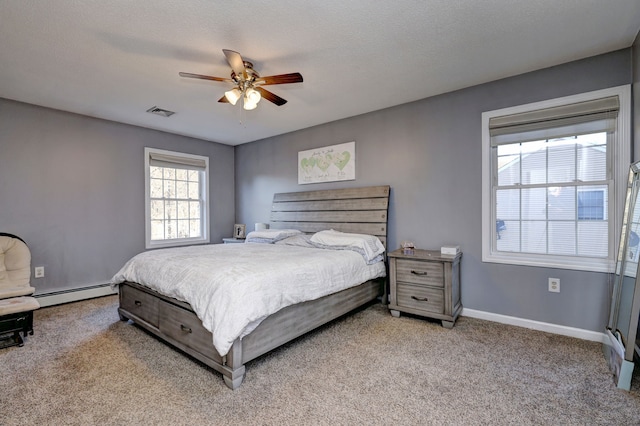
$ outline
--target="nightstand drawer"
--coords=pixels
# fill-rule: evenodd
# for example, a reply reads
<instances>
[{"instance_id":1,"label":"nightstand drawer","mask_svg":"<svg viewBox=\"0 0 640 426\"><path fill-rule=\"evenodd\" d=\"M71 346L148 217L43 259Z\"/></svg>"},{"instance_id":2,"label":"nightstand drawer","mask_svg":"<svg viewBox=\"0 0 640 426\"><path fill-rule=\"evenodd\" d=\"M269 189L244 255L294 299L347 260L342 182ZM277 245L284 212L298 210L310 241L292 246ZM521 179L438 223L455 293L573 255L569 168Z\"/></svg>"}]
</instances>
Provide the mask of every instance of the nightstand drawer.
<instances>
[{"instance_id":1,"label":"nightstand drawer","mask_svg":"<svg viewBox=\"0 0 640 426\"><path fill-rule=\"evenodd\" d=\"M440 314L444 313L444 291L441 289L417 285L413 285L401 283L397 283L397 292L396 297L398 306L415 309L432 313L436 313Z\"/></svg>"},{"instance_id":2,"label":"nightstand drawer","mask_svg":"<svg viewBox=\"0 0 640 426\"><path fill-rule=\"evenodd\" d=\"M402 259L396 259L396 279L398 282L402 282L432 286L443 287L444 283L443 278L444 278L443 265L439 262L430 262Z\"/></svg>"}]
</instances>

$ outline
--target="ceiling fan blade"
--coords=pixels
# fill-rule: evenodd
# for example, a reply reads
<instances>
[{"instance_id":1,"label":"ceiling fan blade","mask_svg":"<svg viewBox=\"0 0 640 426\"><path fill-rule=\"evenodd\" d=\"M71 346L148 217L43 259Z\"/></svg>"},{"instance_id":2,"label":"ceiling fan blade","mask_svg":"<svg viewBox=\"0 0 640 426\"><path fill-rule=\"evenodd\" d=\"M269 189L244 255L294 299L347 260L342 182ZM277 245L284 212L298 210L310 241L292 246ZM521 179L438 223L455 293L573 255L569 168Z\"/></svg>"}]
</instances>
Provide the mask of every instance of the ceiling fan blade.
<instances>
[{"instance_id":1,"label":"ceiling fan blade","mask_svg":"<svg viewBox=\"0 0 640 426\"><path fill-rule=\"evenodd\" d=\"M260 93L262 97L263 98L277 105L277 106L281 106L288 102L284 99L265 89L261 87L258 86L253 88Z\"/></svg>"},{"instance_id":2,"label":"ceiling fan blade","mask_svg":"<svg viewBox=\"0 0 640 426\"><path fill-rule=\"evenodd\" d=\"M228 49L223 49L223 53L224 53L228 63L234 72L238 76L244 76L246 79L246 74L245 70L244 61L239 53Z\"/></svg>"},{"instance_id":3,"label":"ceiling fan blade","mask_svg":"<svg viewBox=\"0 0 640 426\"><path fill-rule=\"evenodd\" d=\"M303 76L299 73L288 73L290 74L285 74L270 76L256 78L256 84L269 85L283 84L298 83L303 82Z\"/></svg>"},{"instance_id":4,"label":"ceiling fan blade","mask_svg":"<svg viewBox=\"0 0 640 426\"><path fill-rule=\"evenodd\" d=\"M179 72L180 77L194 78L207 80L225 82L229 82L233 83L233 80L229 79L230 78L225 78L195 74L191 73Z\"/></svg>"},{"instance_id":5,"label":"ceiling fan blade","mask_svg":"<svg viewBox=\"0 0 640 426\"><path fill-rule=\"evenodd\" d=\"M223 95L218 101L218 102L223 103L229 103L229 102L225 95Z\"/></svg>"}]
</instances>

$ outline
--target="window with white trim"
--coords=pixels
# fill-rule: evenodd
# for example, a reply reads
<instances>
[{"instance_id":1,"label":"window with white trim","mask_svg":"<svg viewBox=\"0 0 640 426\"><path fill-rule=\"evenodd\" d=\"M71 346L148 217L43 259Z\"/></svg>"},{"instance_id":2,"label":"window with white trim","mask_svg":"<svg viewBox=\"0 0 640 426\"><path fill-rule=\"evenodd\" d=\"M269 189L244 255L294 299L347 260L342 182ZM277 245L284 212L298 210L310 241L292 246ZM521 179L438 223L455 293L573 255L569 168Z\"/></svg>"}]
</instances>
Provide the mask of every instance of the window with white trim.
<instances>
[{"instance_id":1,"label":"window with white trim","mask_svg":"<svg viewBox=\"0 0 640 426\"><path fill-rule=\"evenodd\" d=\"M146 229L146 248L152 248L185 245L209 242L209 212L207 199L208 177L208 157L150 148L145 148L145 199Z\"/></svg>"},{"instance_id":2,"label":"window with white trim","mask_svg":"<svg viewBox=\"0 0 640 426\"><path fill-rule=\"evenodd\" d=\"M512 264L609 272L613 268L617 235L630 159L630 90L628 85L559 99L483 113L483 261Z\"/></svg>"}]
</instances>

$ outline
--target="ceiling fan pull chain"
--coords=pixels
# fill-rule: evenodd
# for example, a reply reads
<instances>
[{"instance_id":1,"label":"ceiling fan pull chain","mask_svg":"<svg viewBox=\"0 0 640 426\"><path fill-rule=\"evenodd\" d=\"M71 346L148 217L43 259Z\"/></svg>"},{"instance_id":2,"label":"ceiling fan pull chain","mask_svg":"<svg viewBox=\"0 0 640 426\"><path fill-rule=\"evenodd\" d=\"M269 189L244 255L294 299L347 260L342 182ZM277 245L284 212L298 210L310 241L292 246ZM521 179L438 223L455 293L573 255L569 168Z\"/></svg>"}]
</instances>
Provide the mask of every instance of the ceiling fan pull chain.
<instances>
[{"instance_id":1,"label":"ceiling fan pull chain","mask_svg":"<svg viewBox=\"0 0 640 426\"><path fill-rule=\"evenodd\" d=\"M238 111L239 119L239 125L243 127L246 127L244 121L243 121L245 113L243 108L241 106L238 108L239 112Z\"/></svg>"}]
</instances>

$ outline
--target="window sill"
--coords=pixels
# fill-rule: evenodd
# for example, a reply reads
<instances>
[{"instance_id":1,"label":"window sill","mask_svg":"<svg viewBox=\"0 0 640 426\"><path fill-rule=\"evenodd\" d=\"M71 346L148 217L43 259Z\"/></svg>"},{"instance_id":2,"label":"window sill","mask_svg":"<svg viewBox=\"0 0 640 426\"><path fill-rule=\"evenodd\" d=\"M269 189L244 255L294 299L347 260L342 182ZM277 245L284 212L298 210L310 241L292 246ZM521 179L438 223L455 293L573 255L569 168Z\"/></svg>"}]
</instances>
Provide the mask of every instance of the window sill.
<instances>
[{"instance_id":1,"label":"window sill","mask_svg":"<svg viewBox=\"0 0 640 426\"><path fill-rule=\"evenodd\" d=\"M208 244L210 239L201 238L196 239L187 239L171 240L153 241L145 243L146 249L152 249L165 248L185 246L193 245Z\"/></svg>"},{"instance_id":2,"label":"window sill","mask_svg":"<svg viewBox=\"0 0 640 426\"><path fill-rule=\"evenodd\" d=\"M483 253L482 261L488 263L508 264L518 266L525 266L585 271L606 273L610 273L614 271L615 265L614 261L610 259L582 258L563 256L558 256L554 258L549 258L549 256L541 256L533 254L503 254L493 253L491 254Z\"/></svg>"}]
</instances>

